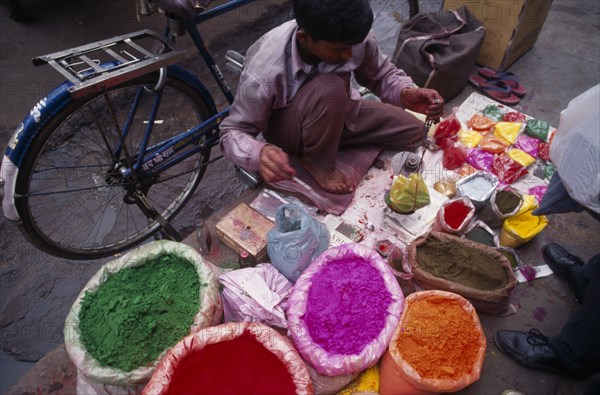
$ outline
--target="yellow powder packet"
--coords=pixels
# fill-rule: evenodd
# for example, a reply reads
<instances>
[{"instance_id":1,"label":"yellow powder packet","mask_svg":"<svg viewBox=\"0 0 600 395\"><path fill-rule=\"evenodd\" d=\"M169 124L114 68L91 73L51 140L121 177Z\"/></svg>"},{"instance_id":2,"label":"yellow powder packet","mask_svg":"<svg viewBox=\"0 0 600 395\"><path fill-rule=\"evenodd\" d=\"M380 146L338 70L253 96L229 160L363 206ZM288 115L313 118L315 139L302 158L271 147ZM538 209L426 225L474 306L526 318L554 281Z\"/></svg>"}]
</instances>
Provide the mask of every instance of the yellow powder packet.
<instances>
[{"instance_id":1,"label":"yellow powder packet","mask_svg":"<svg viewBox=\"0 0 600 395\"><path fill-rule=\"evenodd\" d=\"M530 155L524 151L519 149L513 149L507 152L507 153L510 158L514 160L520 164L524 167L527 167L536 162L535 158Z\"/></svg>"},{"instance_id":2,"label":"yellow powder packet","mask_svg":"<svg viewBox=\"0 0 600 395\"><path fill-rule=\"evenodd\" d=\"M482 139L482 135L478 132L473 130L462 130L457 133L461 143L469 148L476 148Z\"/></svg>"},{"instance_id":3,"label":"yellow powder packet","mask_svg":"<svg viewBox=\"0 0 600 395\"><path fill-rule=\"evenodd\" d=\"M519 122L499 122L494 126L494 130L493 135L511 144L515 142L522 127L523 123Z\"/></svg>"}]
</instances>

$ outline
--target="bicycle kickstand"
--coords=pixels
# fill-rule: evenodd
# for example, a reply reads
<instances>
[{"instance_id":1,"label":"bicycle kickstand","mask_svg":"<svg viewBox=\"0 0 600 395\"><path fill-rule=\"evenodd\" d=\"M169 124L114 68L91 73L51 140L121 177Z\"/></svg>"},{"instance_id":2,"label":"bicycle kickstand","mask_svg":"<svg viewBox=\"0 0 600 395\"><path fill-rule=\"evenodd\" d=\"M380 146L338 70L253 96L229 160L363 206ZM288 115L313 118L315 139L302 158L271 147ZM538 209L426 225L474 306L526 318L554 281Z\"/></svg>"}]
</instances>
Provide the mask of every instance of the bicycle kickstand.
<instances>
[{"instance_id":1,"label":"bicycle kickstand","mask_svg":"<svg viewBox=\"0 0 600 395\"><path fill-rule=\"evenodd\" d=\"M140 191L135 191L133 196L138 206L147 217L148 218L157 222L158 222L161 228L161 233L169 239L174 241L181 242L183 239L179 233L175 229L163 216L159 214L156 210L150 203L146 197L146 195Z\"/></svg>"}]
</instances>

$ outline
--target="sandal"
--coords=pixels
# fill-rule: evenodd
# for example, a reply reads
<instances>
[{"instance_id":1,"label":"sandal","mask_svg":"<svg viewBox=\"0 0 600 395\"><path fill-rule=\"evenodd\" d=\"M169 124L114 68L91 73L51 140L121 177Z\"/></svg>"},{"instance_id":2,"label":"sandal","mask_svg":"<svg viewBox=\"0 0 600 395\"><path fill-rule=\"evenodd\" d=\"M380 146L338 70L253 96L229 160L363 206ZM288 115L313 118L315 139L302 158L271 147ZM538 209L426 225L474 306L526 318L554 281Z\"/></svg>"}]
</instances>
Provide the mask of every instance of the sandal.
<instances>
[{"instance_id":1,"label":"sandal","mask_svg":"<svg viewBox=\"0 0 600 395\"><path fill-rule=\"evenodd\" d=\"M494 80L499 80L505 82L511 89L514 94L522 98L528 92L526 88L521 84L517 80L516 76L511 72L497 72L489 68L484 67L479 69L479 74L486 79L491 81Z\"/></svg>"},{"instance_id":2,"label":"sandal","mask_svg":"<svg viewBox=\"0 0 600 395\"><path fill-rule=\"evenodd\" d=\"M476 74L470 75L469 81L473 86L491 98L501 103L511 106L519 103L519 97L512 93L511 87L501 80L487 80Z\"/></svg>"}]
</instances>

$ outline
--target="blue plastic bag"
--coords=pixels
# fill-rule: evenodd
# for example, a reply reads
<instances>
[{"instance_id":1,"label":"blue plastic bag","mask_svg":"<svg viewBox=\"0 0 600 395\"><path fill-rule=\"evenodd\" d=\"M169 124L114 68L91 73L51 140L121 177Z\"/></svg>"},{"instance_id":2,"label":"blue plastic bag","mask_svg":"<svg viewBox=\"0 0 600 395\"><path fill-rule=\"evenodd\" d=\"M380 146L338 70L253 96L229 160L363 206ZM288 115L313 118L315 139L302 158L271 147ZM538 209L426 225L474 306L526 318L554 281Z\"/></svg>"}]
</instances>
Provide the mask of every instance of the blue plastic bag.
<instances>
[{"instance_id":1,"label":"blue plastic bag","mask_svg":"<svg viewBox=\"0 0 600 395\"><path fill-rule=\"evenodd\" d=\"M308 214L302 206L295 204L287 204L280 207L276 214L276 226L268 232L267 238L268 242L268 254L273 265L290 281L294 283L310 263L318 256L328 248L330 235L326 226Z\"/></svg>"}]
</instances>

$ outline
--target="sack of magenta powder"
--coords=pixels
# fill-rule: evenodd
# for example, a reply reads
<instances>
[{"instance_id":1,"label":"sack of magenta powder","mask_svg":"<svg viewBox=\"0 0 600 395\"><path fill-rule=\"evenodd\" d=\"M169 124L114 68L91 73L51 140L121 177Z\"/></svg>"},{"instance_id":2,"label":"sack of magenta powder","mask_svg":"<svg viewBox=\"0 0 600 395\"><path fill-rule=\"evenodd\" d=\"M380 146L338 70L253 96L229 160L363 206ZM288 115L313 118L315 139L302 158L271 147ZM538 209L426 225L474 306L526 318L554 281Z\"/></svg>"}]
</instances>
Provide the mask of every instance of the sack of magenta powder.
<instances>
[{"instance_id":1,"label":"sack of magenta powder","mask_svg":"<svg viewBox=\"0 0 600 395\"><path fill-rule=\"evenodd\" d=\"M404 296L388 264L372 249L356 244L351 243L328 249L313 261L296 282L288 301L288 327L296 347L301 355L320 375L335 376L358 373L374 365L386 350L392 334L397 324L404 305Z\"/></svg>"}]
</instances>

